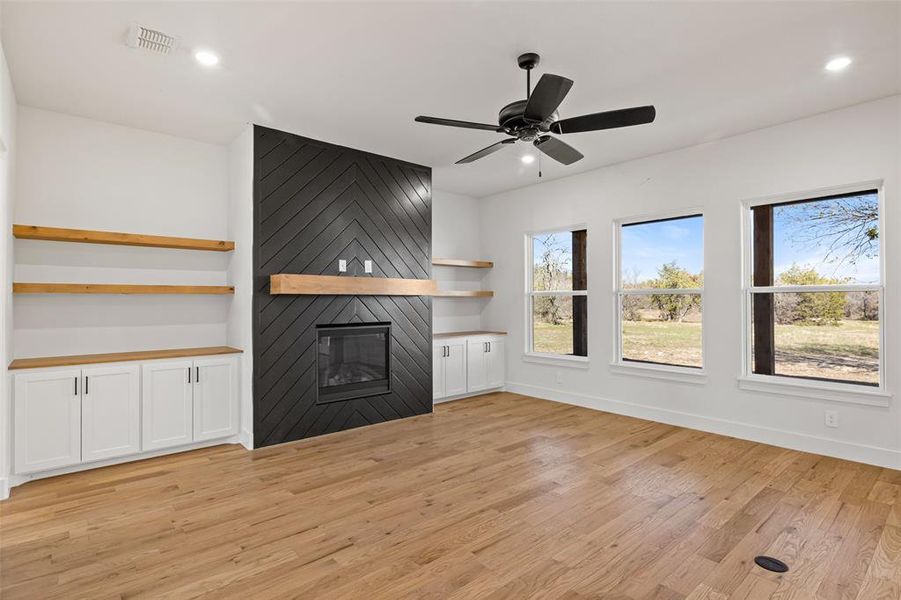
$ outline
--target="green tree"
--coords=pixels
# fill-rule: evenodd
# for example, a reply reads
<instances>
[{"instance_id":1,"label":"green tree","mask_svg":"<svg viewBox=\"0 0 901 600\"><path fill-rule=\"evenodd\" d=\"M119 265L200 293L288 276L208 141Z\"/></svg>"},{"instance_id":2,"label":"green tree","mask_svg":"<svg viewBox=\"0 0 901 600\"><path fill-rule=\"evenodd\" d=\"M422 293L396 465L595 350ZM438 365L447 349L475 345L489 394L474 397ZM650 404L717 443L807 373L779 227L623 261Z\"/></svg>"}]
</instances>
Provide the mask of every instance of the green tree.
<instances>
[{"instance_id":1,"label":"green tree","mask_svg":"<svg viewBox=\"0 0 901 600\"><path fill-rule=\"evenodd\" d=\"M700 307L700 296L696 294L654 294L649 297L652 305L658 308L663 320L681 322L691 310ZM651 287L665 289L697 288L702 286L703 274L693 275L673 262L662 265L658 270L658 278L651 281Z\"/></svg>"},{"instance_id":2,"label":"green tree","mask_svg":"<svg viewBox=\"0 0 901 600\"><path fill-rule=\"evenodd\" d=\"M838 325L845 316L846 306L846 294L842 292L801 292L776 294L776 320L781 324L818 325ZM782 285L826 285L843 283L843 280L821 276L813 267L801 267L794 264L778 276L778 283Z\"/></svg>"}]
</instances>

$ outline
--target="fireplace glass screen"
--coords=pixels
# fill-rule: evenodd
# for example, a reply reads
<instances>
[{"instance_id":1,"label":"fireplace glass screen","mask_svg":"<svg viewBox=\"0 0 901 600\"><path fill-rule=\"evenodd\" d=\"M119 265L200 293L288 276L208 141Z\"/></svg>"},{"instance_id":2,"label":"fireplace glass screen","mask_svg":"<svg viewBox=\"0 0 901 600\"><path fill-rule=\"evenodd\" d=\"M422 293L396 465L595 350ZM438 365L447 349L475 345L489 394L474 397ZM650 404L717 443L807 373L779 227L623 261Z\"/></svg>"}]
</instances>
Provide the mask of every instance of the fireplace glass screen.
<instances>
[{"instance_id":1,"label":"fireplace glass screen","mask_svg":"<svg viewBox=\"0 0 901 600\"><path fill-rule=\"evenodd\" d=\"M382 394L390 392L390 324L383 323L360 325L337 325L317 326L317 364L318 392L317 403L325 403Z\"/></svg>"}]
</instances>

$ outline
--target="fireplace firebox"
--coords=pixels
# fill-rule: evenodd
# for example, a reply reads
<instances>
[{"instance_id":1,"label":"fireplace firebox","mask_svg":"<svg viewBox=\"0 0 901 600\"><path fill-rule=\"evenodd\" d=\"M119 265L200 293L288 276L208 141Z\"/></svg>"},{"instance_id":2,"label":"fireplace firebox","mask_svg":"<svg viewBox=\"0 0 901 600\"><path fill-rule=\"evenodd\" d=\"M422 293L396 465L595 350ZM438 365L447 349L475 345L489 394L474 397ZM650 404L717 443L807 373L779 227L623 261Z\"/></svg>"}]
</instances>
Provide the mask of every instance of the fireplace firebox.
<instances>
[{"instance_id":1,"label":"fireplace firebox","mask_svg":"<svg viewBox=\"0 0 901 600\"><path fill-rule=\"evenodd\" d=\"M321 404L389 393L391 389L390 359L391 355L391 323L370 323L369 324L321 325L316 326L317 344L316 360L317 388L316 404Z\"/></svg>"}]
</instances>

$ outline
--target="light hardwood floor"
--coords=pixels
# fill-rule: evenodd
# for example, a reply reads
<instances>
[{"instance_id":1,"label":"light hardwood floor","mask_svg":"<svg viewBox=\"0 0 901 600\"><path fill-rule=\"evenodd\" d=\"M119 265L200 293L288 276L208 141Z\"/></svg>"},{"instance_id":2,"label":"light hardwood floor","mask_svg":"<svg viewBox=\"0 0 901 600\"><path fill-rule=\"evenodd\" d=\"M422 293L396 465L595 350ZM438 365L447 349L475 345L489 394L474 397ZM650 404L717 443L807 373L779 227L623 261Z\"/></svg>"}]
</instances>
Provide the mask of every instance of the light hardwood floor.
<instances>
[{"instance_id":1,"label":"light hardwood floor","mask_svg":"<svg viewBox=\"0 0 901 600\"><path fill-rule=\"evenodd\" d=\"M501 598L712 599L898 599L901 595L901 472L882 469L504 393L439 405L433 414L255 451L224 446L30 483L14 490L11 499L0 505L2 598L242 598ZM752 557L763 552L784 559L792 569L781 577L754 566Z\"/></svg>"}]
</instances>

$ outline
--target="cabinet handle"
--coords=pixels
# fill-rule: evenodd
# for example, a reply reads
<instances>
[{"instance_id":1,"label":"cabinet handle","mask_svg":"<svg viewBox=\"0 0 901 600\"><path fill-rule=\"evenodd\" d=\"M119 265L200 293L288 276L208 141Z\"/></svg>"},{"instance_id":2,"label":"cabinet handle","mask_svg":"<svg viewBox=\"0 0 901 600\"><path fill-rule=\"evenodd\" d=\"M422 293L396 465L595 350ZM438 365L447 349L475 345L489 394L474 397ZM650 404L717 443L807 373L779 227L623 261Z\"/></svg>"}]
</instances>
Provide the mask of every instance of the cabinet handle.
<instances>
[{"instance_id":1,"label":"cabinet handle","mask_svg":"<svg viewBox=\"0 0 901 600\"><path fill-rule=\"evenodd\" d=\"M188 366L187 372L188 378L188 382L189 384L192 383L191 374L192 369L189 367Z\"/></svg>"},{"instance_id":2,"label":"cabinet handle","mask_svg":"<svg viewBox=\"0 0 901 600\"><path fill-rule=\"evenodd\" d=\"M84 388L84 394L88 396L89 390L89 377L85 375Z\"/></svg>"},{"instance_id":3,"label":"cabinet handle","mask_svg":"<svg viewBox=\"0 0 901 600\"><path fill-rule=\"evenodd\" d=\"M199 383L200 382L199 371L199 366L195 367L196 371L195 372L195 383Z\"/></svg>"},{"instance_id":4,"label":"cabinet handle","mask_svg":"<svg viewBox=\"0 0 901 600\"><path fill-rule=\"evenodd\" d=\"M449 355L449 346L446 346L446 345L442 347L443 349L443 357L448 357Z\"/></svg>"},{"instance_id":5,"label":"cabinet handle","mask_svg":"<svg viewBox=\"0 0 901 600\"><path fill-rule=\"evenodd\" d=\"M74 395L77 396L78 394L78 376L74 377Z\"/></svg>"},{"instance_id":6,"label":"cabinet handle","mask_svg":"<svg viewBox=\"0 0 901 600\"><path fill-rule=\"evenodd\" d=\"M491 350L491 343L489 340L488 345L488 351L490 354Z\"/></svg>"}]
</instances>

